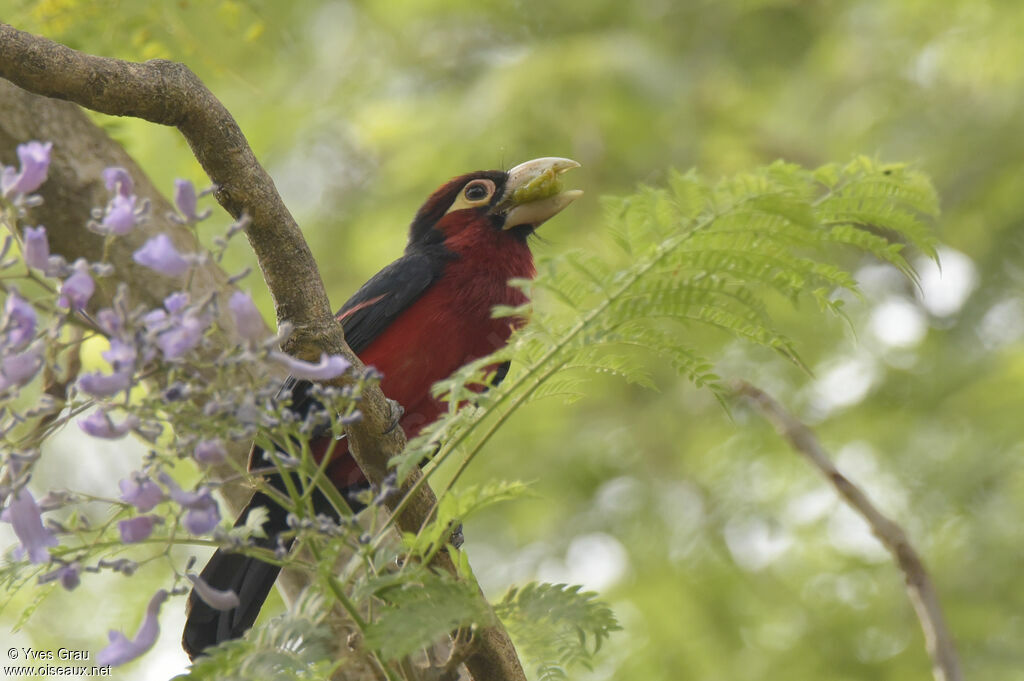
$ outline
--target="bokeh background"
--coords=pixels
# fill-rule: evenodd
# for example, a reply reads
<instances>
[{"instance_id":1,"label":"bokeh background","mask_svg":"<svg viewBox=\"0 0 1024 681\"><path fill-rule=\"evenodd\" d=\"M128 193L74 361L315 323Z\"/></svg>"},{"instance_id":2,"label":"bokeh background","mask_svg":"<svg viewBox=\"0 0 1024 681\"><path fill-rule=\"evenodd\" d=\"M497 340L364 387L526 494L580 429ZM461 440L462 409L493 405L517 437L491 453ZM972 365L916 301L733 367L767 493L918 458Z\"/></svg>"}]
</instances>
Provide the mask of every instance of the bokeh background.
<instances>
[{"instance_id":1,"label":"bokeh background","mask_svg":"<svg viewBox=\"0 0 1024 681\"><path fill-rule=\"evenodd\" d=\"M577 247L601 249L607 231L598 198L661 182L669 168L695 168L712 179L782 158L812 166L861 154L914 163L932 176L941 196L941 269L921 259L919 289L875 262L851 262L865 295L848 300L849 321L822 317L813 305L778 308L812 376L766 352L727 342L708 346L721 376L746 378L773 392L816 428L842 468L908 529L934 575L969 679L1024 679L1024 387L1024 176L1024 4L1010 0L826 0L325 1L0 0L3 20L89 52L132 59L171 58L191 66L234 113L307 234L336 305L403 248L406 226L421 201L443 180L469 170L510 166L535 156L569 156L584 164L568 180L587 191L583 200L544 228L534 250L541 256ZM529 480L536 496L491 509L467 523L467 550L488 593L533 579L586 584L609 600L624 627L604 648L593 671L578 670L572 678L668 680L922 679L930 675L920 630L891 560L857 517L751 413L724 409L711 395L656 367L657 392L601 378L575 403L547 400L522 410L470 469L466 484L496 478ZM0 627L11 644L100 648L109 627L133 629L144 603L163 576L156 571L49 598L18 634L6 634L21 612L5 609ZM176 176L207 182L177 133L135 121L96 117L168 192ZM77 467L50 466L53 481L113 492L112 474L136 467L135 451L98 449L69 432L53 442L55 460L74 455ZM130 670L132 679L167 679L187 663L177 645L182 603L165 606L160 647ZM233 272L255 262L240 240L228 258ZM245 281L272 319L265 287L255 274ZM229 219L219 211L208 232L220 231Z\"/></svg>"}]
</instances>

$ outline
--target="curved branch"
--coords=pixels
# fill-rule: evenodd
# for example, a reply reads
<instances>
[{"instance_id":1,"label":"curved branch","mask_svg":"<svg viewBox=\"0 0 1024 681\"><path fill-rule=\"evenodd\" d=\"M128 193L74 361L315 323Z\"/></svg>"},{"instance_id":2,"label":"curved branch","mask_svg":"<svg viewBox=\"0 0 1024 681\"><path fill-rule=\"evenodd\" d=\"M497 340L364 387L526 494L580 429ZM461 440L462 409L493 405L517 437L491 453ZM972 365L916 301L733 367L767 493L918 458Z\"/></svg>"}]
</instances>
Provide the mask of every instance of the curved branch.
<instances>
[{"instance_id":1,"label":"curved branch","mask_svg":"<svg viewBox=\"0 0 1024 681\"><path fill-rule=\"evenodd\" d=\"M892 555L898 567L903 573L909 596L921 625L936 681L962 681L963 677L952 636L946 624L937 592L920 556L914 548L902 527L882 513L864 492L837 469L811 429L798 420L770 395L745 381L736 381L733 385L734 393L748 400L790 445L792 449L802 455L823 475L850 507L866 520L873 533Z\"/></svg>"},{"instance_id":2,"label":"curved branch","mask_svg":"<svg viewBox=\"0 0 1024 681\"><path fill-rule=\"evenodd\" d=\"M290 322L294 330L283 350L304 359L317 359L321 352L344 355L358 371L363 366L345 342L341 325L335 320L317 265L298 225L282 201L271 178L257 160L238 125L226 108L185 65L163 60L136 63L85 54L39 36L31 35L0 22L0 76L31 92L69 101L104 114L138 117L159 124L177 127L214 184L217 201L236 219L244 214L251 218L245 232L256 255L274 302L278 323ZM349 427L350 451L369 480L379 486L387 473L388 461L406 446L402 428L393 428L394 410L378 387L364 391L360 410L365 418ZM475 679L526 679L508 634L499 623L480 631L473 651L466 658L466 666ZM401 530L417 532L434 505L434 493L424 484L395 521ZM454 572L454 567L442 552L439 567Z\"/></svg>"}]
</instances>

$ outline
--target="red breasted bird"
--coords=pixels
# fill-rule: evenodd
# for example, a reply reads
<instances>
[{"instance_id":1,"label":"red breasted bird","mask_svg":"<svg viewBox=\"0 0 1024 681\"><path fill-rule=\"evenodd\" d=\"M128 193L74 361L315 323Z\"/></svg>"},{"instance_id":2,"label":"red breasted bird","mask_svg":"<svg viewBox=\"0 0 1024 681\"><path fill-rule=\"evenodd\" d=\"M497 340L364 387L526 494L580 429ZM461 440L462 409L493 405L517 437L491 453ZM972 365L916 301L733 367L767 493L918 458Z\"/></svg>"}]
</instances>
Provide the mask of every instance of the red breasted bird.
<instances>
[{"instance_id":1,"label":"red breasted bird","mask_svg":"<svg viewBox=\"0 0 1024 681\"><path fill-rule=\"evenodd\" d=\"M454 178L438 189L421 207L412 222L404 255L371 278L345 304L338 313L348 344L363 362L382 372L381 389L405 408L400 423L409 438L439 416L443 406L431 396L430 387L463 365L504 345L513 330L508 319L492 318L491 309L498 305L521 305L527 301L520 289L507 285L511 278L532 278L536 272L527 239L539 225L560 212L581 194L579 190L560 191L558 175L580 164L565 158L538 158L507 171L478 171ZM240 605L224 612L214 609L191 593L182 645L191 658L221 641L240 637L252 626L281 569L245 555L217 550L200 575L214 589L235 591ZM365 488L367 482L342 441L336 446L327 473L342 492ZM265 505L270 515L258 546L277 547L277 534L287 529L285 510L263 493L256 494L238 520L243 523L250 509ZM295 409L310 386L290 379L285 387ZM310 443L314 454L323 454L331 440L327 436ZM262 465L262 451L254 447L249 466Z\"/></svg>"}]
</instances>

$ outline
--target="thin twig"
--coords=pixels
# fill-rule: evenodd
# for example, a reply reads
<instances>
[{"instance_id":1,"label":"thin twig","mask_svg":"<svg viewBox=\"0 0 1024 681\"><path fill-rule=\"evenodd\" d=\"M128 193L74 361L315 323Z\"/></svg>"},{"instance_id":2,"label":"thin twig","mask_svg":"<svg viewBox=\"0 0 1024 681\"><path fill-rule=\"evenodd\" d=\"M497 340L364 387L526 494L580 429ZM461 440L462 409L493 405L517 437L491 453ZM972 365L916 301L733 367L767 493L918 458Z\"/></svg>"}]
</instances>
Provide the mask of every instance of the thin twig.
<instances>
[{"instance_id":1,"label":"thin twig","mask_svg":"<svg viewBox=\"0 0 1024 681\"><path fill-rule=\"evenodd\" d=\"M964 681L953 639L945 621L937 592L920 556L914 548L902 527L882 513L866 494L837 469L811 429L792 415L775 399L760 389L744 381L734 381L733 388L736 395L747 399L790 445L797 452L805 457L829 482L848 505L866 520L875 536L890 551L903 574L909 596L922 627L927 650L932 660L933 674L936 681Z\"/></svg>"}]
</instances>

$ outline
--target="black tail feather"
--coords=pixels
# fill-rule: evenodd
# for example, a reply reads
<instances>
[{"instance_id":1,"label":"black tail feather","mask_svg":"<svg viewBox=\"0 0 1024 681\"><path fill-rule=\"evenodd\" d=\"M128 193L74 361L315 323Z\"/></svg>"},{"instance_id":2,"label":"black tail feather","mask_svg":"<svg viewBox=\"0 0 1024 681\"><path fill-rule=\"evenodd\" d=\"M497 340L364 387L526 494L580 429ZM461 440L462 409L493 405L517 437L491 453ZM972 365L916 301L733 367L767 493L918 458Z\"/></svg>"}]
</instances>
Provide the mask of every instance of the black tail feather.
<instances>
[{"instance_id":1,"label":"black tail feather","mask_svg":"<svg viewBox=\"0 0 1024 681\"><path fill-rule=\"evenodd\" d=\"M214 589L235 591L239 598L239 607L223 611L217 610L201 600L195 590L188 596L187 618L182 641L183 647L192 660L207 648L227 640L241 637L254 623L280 572L280 567L248 556L219 549L213 555L199 576ZM260 506L267 507L269 518L263 529L268 536L254 540L257 546L273 549L277 546L278 534L287 528L287 512L263 493L256 493L235 524L244 524L250 510Z\"/></svg>"}]
</instances>

